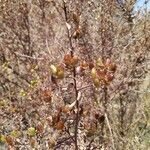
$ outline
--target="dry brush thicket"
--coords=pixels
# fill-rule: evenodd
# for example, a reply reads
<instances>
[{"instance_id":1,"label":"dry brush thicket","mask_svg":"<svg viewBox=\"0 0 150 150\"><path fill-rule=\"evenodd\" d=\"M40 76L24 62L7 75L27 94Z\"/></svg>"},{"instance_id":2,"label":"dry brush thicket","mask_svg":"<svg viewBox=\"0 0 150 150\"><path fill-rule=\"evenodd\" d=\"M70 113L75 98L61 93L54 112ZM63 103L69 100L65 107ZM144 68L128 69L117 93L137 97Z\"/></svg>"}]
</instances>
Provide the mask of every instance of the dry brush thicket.
<instances>
[{"instance_id":1,"label":"dry brush thicket","mask_svg":"<svg viewBox=\"0 0 150 150\"><path fill-rule=\"evenodd\" d=\"M149 137L150 139L150 88L150 78L149 74L150 64L150 37L150 14L147 9L140 9L136 12L132 11L137 0L128 0L124 2L113 0L18 0L1 0L0 3L0 149L16 149L14 150L35 149L44 150L48 149L69 150L98 150L102 149L107 150L147 150L150 146Z\"/></svg>"}]
</instances>

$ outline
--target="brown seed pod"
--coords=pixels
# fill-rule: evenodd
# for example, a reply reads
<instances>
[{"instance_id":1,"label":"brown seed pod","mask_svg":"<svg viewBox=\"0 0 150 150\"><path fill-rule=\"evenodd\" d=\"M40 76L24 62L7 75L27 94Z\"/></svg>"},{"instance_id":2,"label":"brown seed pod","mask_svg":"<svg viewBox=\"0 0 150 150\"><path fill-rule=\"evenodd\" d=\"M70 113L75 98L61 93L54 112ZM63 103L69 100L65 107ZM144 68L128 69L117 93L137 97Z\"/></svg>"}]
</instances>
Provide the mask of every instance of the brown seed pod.
<instances>
[{"instance_id":1,"label":"brown seed pod","mask_svg":"<svg viewBox=\"0 0 150 150\"><path fill-rule=\"evenodd\" d=\"M80 28L78 27L74 32L72 35L72 37L76 39L81 37L82 33Z\"/></svg>"}]
</instances>

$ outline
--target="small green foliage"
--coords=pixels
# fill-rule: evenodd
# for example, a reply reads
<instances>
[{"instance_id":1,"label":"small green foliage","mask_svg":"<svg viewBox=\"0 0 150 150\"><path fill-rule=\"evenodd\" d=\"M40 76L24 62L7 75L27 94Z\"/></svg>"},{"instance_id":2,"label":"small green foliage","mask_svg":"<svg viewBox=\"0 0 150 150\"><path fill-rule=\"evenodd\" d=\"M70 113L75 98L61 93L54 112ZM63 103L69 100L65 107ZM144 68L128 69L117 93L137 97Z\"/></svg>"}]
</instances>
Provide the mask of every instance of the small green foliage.
<instances>
[{"instance_id":1,"label":"small green foliage","mask_svg":"<svg viewBox=\"0 0 150 150\"><path fill-rule=\"evenodd\" d=\"M5 143L6 141L5 136L4 135L0 135L0 143Z\"/></svg>"},{"instance_id":2,"label":"small green foliage","mask_svg":"<svg viewBox=\"0 0 150 150\"><path fill-rule=\"evenodd\" d=\"M17 130L12 130L14 131L10 131L12 132L10 133L12 137L18 138L21 134L21 132Z\"/></svg>"},{"instance_id":3,"label":"small green foliage","mask_svg":"<svg viewBox=\"0 0 150 150\"><path fill-rule=\"evenodd\" d=\"M37 131L36 130L34 127L30 127L29 129L28 127L27 134L30 136L35 136Z\"/></svg>"},{"instance_id":4,"label":"small green foliage","mask_svg":"<svg viewBox=\"0 0 150 150\"><path fill-rule=\"evenodd\" d=\"M24 97L28 94L22 89L21 89L19 95L22 97Z\"/></svg>"},{"instance_id":5,"label":"small green foliage","mask_svg":"<svg viewBox=\"0 0 150 150\"><path fill-rule=\"evenodd\" d=\"M4 70L8 69L9 62L4 62L2 66L3 71Z\"/></svg>"},{"instance_id":6,"label":"small green foliage","mask_svg":"<svg viewBox=\"0 0 150 150\"><path fill-rule=\"evenodd\" d=\"M38 80L37 79L33 79L32 81L31 79L30 86L33 87L37 86L38 82Z\"/></svg>"},{"instance_id":7,"label":"small green foliage","mask_svg":"<svg viewBox=\"0 0 150 150\"><path fill-rule=\"evenodd\" d=\"M3 108L7 106L8 104L8 102L6 100L2 99L0 99L0 107L4 107Z\"/></svg>"}]
</instances>

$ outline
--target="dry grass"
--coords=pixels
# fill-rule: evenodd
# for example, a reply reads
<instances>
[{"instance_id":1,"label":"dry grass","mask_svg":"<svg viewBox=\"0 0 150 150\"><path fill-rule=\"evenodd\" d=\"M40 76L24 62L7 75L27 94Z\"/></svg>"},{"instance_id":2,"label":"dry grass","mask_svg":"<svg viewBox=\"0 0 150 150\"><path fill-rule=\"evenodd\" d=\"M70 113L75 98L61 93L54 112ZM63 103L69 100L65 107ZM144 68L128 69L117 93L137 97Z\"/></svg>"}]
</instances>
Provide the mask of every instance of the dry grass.
<instances>
[{"instance_id":1,"label":"dry grass","mask_svg":"<svg viewBox=\"0 0 150 150\"><path fill-rule=\"evenodd\" d=\"M36 1L19 0L21 1L12 0L8 1L2 0L0 3L0 149L46 149L56 149L65 150L69 149L82 150L102 149L113 150L147 150L150 146L149 137L150 139L150 77L150 60L150 43L149 33L150 29L150 14L148 10L136 12L132 11L136 0L130 0L123 4L119 4L114 0L93 0L75 0L77 1L69 0L65 1L61 0L42 0ZM91 70L94 66L102 84L96 83L91 75ZM101 72L105 70L107 76ZM65 73L58 76L58 72ZM54 68L58 69L56 74ZM51 65L55 67L51 70ZM115 65L117 69L112 69Z\"/></svg>"}]
</instances>

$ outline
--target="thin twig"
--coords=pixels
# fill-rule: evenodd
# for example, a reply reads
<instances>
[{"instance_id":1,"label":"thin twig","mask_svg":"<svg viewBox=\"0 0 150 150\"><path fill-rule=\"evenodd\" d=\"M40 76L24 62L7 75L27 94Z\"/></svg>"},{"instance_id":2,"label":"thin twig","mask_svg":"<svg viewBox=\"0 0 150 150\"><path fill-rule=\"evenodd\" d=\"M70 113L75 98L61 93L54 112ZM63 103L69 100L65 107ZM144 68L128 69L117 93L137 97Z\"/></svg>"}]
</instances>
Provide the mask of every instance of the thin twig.
<instances>
[{"instance_id":1,"label":"thin twig","mask_svg":"<svg viewBox=\"0 0 150 150\"><path fill-rule=\"evenodd\" d=\"M105 112L105 117L108 128L110 133L112 144L114 150L116 150L114 143L114 141L111 127L106 113Z\"/></svg>"},{"instance_id":2,"label":"thin twig","mask_svg":"<svg viewBox=\"0 0 150 150\"><path fill-rule=\"evenodd\" d=\"M94 86L91 84L80 88L78 88L78 91L82 91L81 90Z\"/></svg>"},{"instance_id":3,"label":"thin twig","mask_svg":"<svg viewBox=\"0 0 150 150\"><path fill-rule=\"evenodd\" d=\"M77 68L73 67L73 76L74 86L76 98L75 96L76 105L76 109L78 111L76 111L75 126L74 139L75 137L75 150L78 150L78 139L77 141L78 136L78 132L79 116L79 107L78 92L77 88L76 75L76 69ZM70 35L70 30L67 26L67 34L69 41L70 48L71 52L70 50L70 54L73 58L74 54L74 48L72 43L72 39ZM68 24L68 16L67 11L66 2L63 0L63 8L65 17L66 25Z\"/></svg>"},{"instance_id":4,"label":"thin twig","mask_svg":"<svg viewBox=\"0 0 150 150\"><path fill-rule=\"evenodd\" d=\"M21 54L17 52L13 52L18 56L23 57L36 60L44 60L44 58L40 58L32 57L27 55Z\"/></svg>"}]
</instances>

